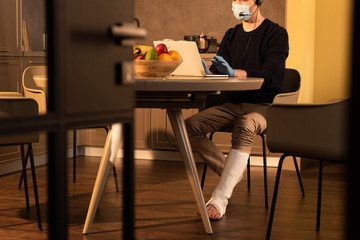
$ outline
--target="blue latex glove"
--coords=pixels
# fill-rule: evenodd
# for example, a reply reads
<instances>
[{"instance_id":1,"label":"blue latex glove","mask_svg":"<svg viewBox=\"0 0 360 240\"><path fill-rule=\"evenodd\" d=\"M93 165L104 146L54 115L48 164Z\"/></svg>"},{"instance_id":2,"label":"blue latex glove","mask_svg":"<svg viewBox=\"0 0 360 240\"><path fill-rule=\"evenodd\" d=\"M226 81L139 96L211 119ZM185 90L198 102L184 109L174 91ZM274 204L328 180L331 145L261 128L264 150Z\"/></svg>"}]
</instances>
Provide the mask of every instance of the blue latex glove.
<instances>
[{"instance_id":1,"label":"blue latex glove","mask_svg":"<svg viewBox=\"0 0 360 240\"><path fill-rule=\"evenodd\" d=\"M235 72L236 71L232 68L230 66L224 58L220 56L214 56L213 60L212 58L211 60L213 64L219 72L219 73L224 74L226 74L233 78Z\"/></svg>"},{"instance_id":2,"label":"blue latex glove","mask_svg":"<svg viewBox=\"0 0 360 240\"><path fill-rule=\"evenodd\" d=\"M201 57L201 60L205 74L208 75L210 73L206 63Z\"/></svg>"}]
</instances>

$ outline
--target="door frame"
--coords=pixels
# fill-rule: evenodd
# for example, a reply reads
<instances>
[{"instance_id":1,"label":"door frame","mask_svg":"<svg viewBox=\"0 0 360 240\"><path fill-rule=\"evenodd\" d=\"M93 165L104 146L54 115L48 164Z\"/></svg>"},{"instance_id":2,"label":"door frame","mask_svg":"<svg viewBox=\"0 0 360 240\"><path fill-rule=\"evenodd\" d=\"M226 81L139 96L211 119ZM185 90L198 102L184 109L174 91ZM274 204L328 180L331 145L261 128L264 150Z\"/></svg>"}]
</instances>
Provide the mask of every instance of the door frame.
<instances>
[{"instance_id":1,"label":"door frame","mask_svg":"<svg viewBox=\"0 0 360 240\"><path fill-rule=\"evenodd\" d=\"M62 37L60 32L62 27L60 19L65 7L61 0L56 0L52 1L46 1L46 12L48 40L48 54L47 58L48 68L48 114L35 117L4 118L0 119L0 135L9 135L20 133L39 131L43 131L48 133L48 203L49 239L64 240L68 239L67 225L68 221L68 211L67 166L66 149L67 143L67 131L71 129L85 127L110 125L113 123L122 123L124 131L124 146L123 177L123 239L135 239L134 228L134 135L133 125L134 117L134 108L123 111L109 111L95 114L87 113L70 114L66 113L66 97L64 83L60 79L62 67L59 51L61 51L55 47L59 44L58 40ZM60 31L55 31L55 29L60 29ZM132 103L127 99L130 105ZM104 92L99 94L107 94Z\"/></svg>"}]
</instances>

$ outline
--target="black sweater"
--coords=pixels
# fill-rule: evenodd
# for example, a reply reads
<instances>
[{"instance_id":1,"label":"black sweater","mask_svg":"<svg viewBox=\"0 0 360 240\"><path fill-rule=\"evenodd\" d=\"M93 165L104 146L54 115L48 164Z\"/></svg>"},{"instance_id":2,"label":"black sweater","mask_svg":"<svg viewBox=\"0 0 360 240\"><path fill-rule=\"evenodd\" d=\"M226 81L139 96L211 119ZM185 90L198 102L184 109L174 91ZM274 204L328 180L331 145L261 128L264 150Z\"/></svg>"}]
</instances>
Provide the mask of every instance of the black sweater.
<instances>
[{"instance_id":1,"label":"black sweater","mask_svg":"<svg viewBox=\"0 0 360 240\"><path fill-rule=\"evenodd\" d=\"M257 77L264 78L264 82L261 89L243 92L232 92L231 102L266 103L272 103L274 96L280 92L284 76L285 64L289 50L287 31L282 27L266 18L259 27L250 32L244 32L242 24L237 25L226 32L220 45L217 55L221 56L229 63L232 68L245 70L248 77ZM218 72L213 64L209 69L214 73Z\"/></svg>"}]
</instances>

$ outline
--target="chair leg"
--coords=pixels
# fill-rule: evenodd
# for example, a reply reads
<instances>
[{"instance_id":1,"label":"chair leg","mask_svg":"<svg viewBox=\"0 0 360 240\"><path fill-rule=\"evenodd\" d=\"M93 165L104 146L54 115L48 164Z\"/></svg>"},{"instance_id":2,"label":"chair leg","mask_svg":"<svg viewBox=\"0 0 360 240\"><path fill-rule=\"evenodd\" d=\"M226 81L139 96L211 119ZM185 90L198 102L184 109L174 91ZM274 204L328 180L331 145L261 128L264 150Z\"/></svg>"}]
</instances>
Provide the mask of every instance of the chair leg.
<instances>
[{"instance_id":1,"label":"chair leg","mask_svg":"<svg viewBox=\"0 0 360 240\"><path fill-rule=\"evenodd\" d=\"M203 189L205 181L207 169L207 165L205 162L204 165L201 181L201 189ZM215 132L211 132L209 136L209 140L212 141L213 137L213 136Z\"/></svg>"},{"instance_id":2,"label":"chair leg","mask_svg":"<svg viewBox=\"0 0 360 240\"><path fill-rule=\"evenodd\" d=\"M22 145L21 143L20 147L21 145L21 151L24 151L20 153L22 154L21 158L22 156L22 161L25 161L22 163L25 163L25 169L26 169L27 161L28 163L29 156L28 151L25 159L23 156L25 152L23 143ZM21 189L22 184L24 177L24 173L25 175L26 174L26 170L25 173L23 172L25 171L22 171L19 181L18 185L18 189Z\"/></svg>"},{"instance_id":3,"label":"chair leg","mask_svg":"<svg viewBox=\"0 0 360 240\"><path fill-rule=\"evenodd\" d=\"M116 192L119 192L119 189L117 176L115 164L112 169L113 169L113 175L115 184ZM105 126L102 127L105 129L106 133L107 135L109 131L109 128Z\"/></svg>"},{"instance_id":4,"label":"chair leg","mask_svg":"<svg viewBox=\"0 0 360 240\"><path fill-rule=\"evenodd\" d=\"M73 132L73 181L75 184L76 180L76 164L77 166L76 161L77 161L76 156L77 139L76 136L76 129L74 129Z\"/></svg>"},{"instance_id":5,"label":"chair leg","mask_svg":"<svg viewBox=\"0 0 360 240\"><path fill-rule=\"evenodd\" d=\"M299 170L298 164L297 163L296 158L293 154L292 158L293 156L293 159L297 175L298 179L302 194L303 197L305 197L305 193L302 181L301 174Z\"/></svg>"},{"instance_id":6,"label":"chair leg","mask_svg":"<svg viewBox=\"0 0 360 240\"><path fill-rule=\"evenodd\" d=\"M274 188L272 204L270 212L269 220L268 225L266 237L266 240L269 240L270 238L272 227L273 220L275 211L277 197L280 180L281 173L283 162L287 155L285 154L283 154L280 159L279 162L278 167L275 184Z\"/></svg>"},{"instance_id":7,"label":"chair leg","mask_svg":"<svg viewBox=\"0 0 360 240\"><path fill-rule=\"evenodd\" d=\"M24 176L24 174L22 170L20 177L18 185L18 189L21 189Z\"/></svg>"},{"instance_id":8,"label":"chair leg","mask_svg":"<svg viewBox=\"0 0 360 240\"><path fill-rule=\"evenodd\" d=\"M201 189L203 190L204 185L205 181L206 174L207 170L207 165L208 164L204 163L203 171L201 181Z\"/></svg>"},{"instance_id":9,"label":"chair leg","mask_svg":"<svg viewBox=\"0 0 360 240\"><path fill-rule=\"evenodd\" d=\"M264 180L264 188L265 204L265 208L268 209L268 190L267 185L268 187L267 180L267 164L266 149L265 138L264 134L260 134L260 135L262 139L263 157L263 162Z\"/></svg>"},{"instance_id":10,"label":"chair leg","mask_svg":"<svg viewBox=\"0 0 360 240\"><path fill-rule=\"evenodd\" d=\"M28 190L27 177L26 168L28 156L28 151L25 159L25 153L24 146L22 143L20 146L21 150L22 168L21 178L19 184L19 190L21 187L22 180L24 180L25 199L26 201L26 210L28 211L30 210L29 197Z\"/></svg>"},{"instance_id":11,"label":"chair leg","mask_svg":"<svg viewBox=\"0 0 360 240\"><path fill-rule=\"evenodd\" d=\"M251 185L250 169L250 157L249 155L247 166L247 181L248 189L250 189Z\"/></svg>"},{"instance_id":12,"label":"chair leg","mask_svg":"<svg viewBox=\"0 0 360 240\"><path fill-rule=\"evenodd\" d=\"M77 146L76 129L74 129L73 132L73 181L75 184L76 180L76 165L77 160L76 151ZM113 168L113 175L115 183L116 192L119 192L119 188L118 183L116 169L114 165ZM103 128L104 128L107 134L109 131L108 127L104 126Z\"/></svg>"},{"instance_id":13,"label":"chair leg","mask_svg":"<svg viewBox=\"0 0 360 240\"><path fill-rule=\"evenodd\" d=\"M85 234L89 233L96 211L98 207L104 190L107 182L107 178L109 170L110 164L111 166L109 159L110 155L111 137L111 130L107 136L106 141L104 147L104 152L101 158L101 159L92 194L85 222L83 229L83 234Z\"/></svg>"},{"instance_id":14,"label":"chair leg","mask_svg":"<svg viewBox=\"0 0 360 240\"><path fill-rule=\"evenodd\" d=\"M113 167L113 175L115 184L116 192L119 192L119 189L117 176L115 164ZM104 130L105 129L107 135L109 132L109 128L107 126L103 126Z\"/></svg>"},{"instance_id":15,"label":"chair leg","mask_svg":"<svg viewBox=\"0 0 360 240\"><path fill-rule=\"evenodd\" d=\"M116 192L119 192L119 188L117 179L117 175L115 165L113 167L113 175L115 183Z\"/></svg>"},{"instance_id":16,"label":"chair leg","mask_svg":"<svg viewBox=\"0 0 360 240\"><path fill-rule=\"evenodd\" d=\"M42 224L40 210L39 198L38 193L36 177L35 167L33 153L32 145L30 142L28 145L28 150L30 154L30 160L32 175L33 185L35 201L36 209L37 213L38 225L39 230L42 231Z\"/></svg>"},{"instance_id":17,"label":"chair leg","mask_svg":"<svg viewBox=\"0 0 360 240\"><path fill-rule=\"evenodd\" d=\"M321 211L321 206L322 188L322 184L323 166L323 162L324 161L320 160L319 165L319 171L318 188L318 194L317 209L317 213L316 228L317 233L320 229L320 225Z\"/></svg>"}]
</instances>

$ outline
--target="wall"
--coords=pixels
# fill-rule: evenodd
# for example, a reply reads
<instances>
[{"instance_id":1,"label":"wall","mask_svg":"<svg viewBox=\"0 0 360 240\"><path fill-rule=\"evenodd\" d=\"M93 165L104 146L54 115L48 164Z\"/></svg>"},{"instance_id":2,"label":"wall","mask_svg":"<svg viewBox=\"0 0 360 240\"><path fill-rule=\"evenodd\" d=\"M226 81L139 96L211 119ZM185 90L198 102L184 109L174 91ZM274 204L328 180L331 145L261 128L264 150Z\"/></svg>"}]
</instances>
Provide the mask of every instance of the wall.
<instances>
[{"instance_id":1,"label":"wall","mask_svg":"<svg viewBox=\"0 0 360 240\"><path fill-rule=\"evenodd\" d=\"M350 0L337 1L333 0L316 0L315 37L315 49L314 96L314 102L325 102L333 98L345 98L349 96L350 74L350 53L352 25L352 1Z\"/></svg>"},{"instance_id":2,"label":"wall","mask_svg":"<svg viewBox=\"0 0 360 240\"><path fill-rule=\"evenodd\" d=\"M148 30L148 37L141 43L151 45L153 40L159 40L167 38L177 40L182 40L185 35L200 35L202 32L209 37L213 36L220 42L224 34L227 29L234 26L239 23L234 17L231 8L231 0L224 1L212 0L202 1L204 0L154 0L150 1L140 0L135 0L135 15L140 21L142 27ZM264 16L278 23L285 27L285 0L272 0L263 2L262 8L262 12Z\"/></svg>"},{"instance_id":3,"label":"wall","mask_svg":"<svg viewBox=\"0 0 360 240\"><path fill-rule=\"evenodd\" d=\"M314 73L314 62L315 40L315 0L304 0L292 1L288 1L286 6L287 16L286 23L289 36L289 56L287 60L287 67L297 69L300 73L302 78L299 102L305 102L309 103L313 101Z\"/></svg>"},{"instance_id":4,"label":"wall","mask_svg":"<svg viewBox=\"0 0 360 240\"><path fill-rule=\"evenodd\" d=\"M343 98L348 96L349 87L349 77L348 73L350 50L348 49L351 29L350 25L352 0L345 0L340 2L333 0L291 0L287 1L283 0L264 1L262 8L263 15L286 27L289 34L290 52L286 67L299 69L302 77L302 84L299 101L304 103L325 102L333 98ZM155 40L169 38L177 40L182 39L184 35L197 35L203 32L207 35L216 38L220 42L223 35L226 30L237 23L232 14L230 0L220 4L217 0L202 1L198 0L185 0L181 1L169 0L155 0L151 1L135 0L135 16L140 19L141 26L148 30L148 38L141 43L150 44Z\"/></svg>"},{"instance_id":5,"label":"wall","mask_svg":"<svg viewBox=\"0 0 360 240\"><path fill-rule=\"evenodd\" d=\"M287 63L287 67L297 68L300 72L302 77L302 84L299 101L305 103L324 103L331 99L348 97L350 78L349 80L350 47L351 28L350 23L352 19L351 10L352 0L345 0L340 2L333 0L299 0L295 1L287 1L286 11L287 13L287 19L286 23L290 38L290 54Z\"/></svg>"}]
</instances>

